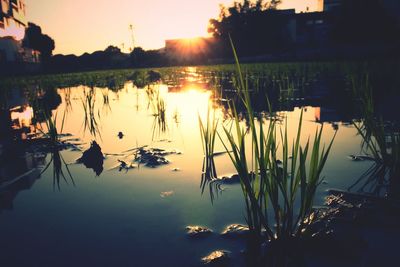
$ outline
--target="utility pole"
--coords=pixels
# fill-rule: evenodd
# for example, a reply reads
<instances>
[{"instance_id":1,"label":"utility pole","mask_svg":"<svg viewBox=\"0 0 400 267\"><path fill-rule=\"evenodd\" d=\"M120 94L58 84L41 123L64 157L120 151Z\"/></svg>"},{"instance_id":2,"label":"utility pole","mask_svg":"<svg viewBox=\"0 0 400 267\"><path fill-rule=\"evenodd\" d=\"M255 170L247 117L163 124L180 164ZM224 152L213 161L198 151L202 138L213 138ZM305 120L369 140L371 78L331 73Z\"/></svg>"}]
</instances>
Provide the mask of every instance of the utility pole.
<instances>
[{"instance_id":1,"label":"utility pole","mask_svg":"<svg viewBox=\"0 0 400 267\"><path fill-rule=\"evenodd\" d=\"M135 43L134 34L133 30L134 28L132 24L130 24L129 27L131 34L131 38L132 44L131 51L132 53L135 47Z\"/></svg>"}]
</instances>

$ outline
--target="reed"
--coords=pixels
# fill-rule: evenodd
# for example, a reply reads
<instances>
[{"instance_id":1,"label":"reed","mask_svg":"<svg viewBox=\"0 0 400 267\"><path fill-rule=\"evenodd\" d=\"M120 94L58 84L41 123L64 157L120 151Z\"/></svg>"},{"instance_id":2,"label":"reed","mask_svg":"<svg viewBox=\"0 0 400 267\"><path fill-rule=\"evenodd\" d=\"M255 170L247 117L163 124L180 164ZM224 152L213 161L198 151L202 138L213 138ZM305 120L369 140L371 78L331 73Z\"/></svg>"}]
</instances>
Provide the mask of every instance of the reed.
<instances>
[{"instance_id":1,"label":"reed","mask_svg":"<svg viewBox=\"0 0 400 267\"><path fill-rule=\"evenodd\" d=\"M45 120L44 127L40 124L38 129L44 136L48 141L46 142L47 144L48 151L50 155L50 160L45 167L40 173L39 176L46 172L46 171L52 164L53 170L53 189L58 188L56 189L61 190L60 181L63 180L68 185L68 178L75 187L75 183L73 177L69 169L68 165L64 159L60 151L62 148L62 143L60 139L60 134L62 133L66 116L66 113L64 113L61 123L61 128L58 132L57 123L57 118L58 112L53 116L46 112L42 112L42 116ZM66 172L63 171L65 167Z\"/></svg>"},{"instance_id":2,"label":"reed","mask_svg":"<svg viewBox=\"0 0 400 267\"><path fill-rule=\"evenodd\" d=\"M252 106L250 94L234 47L232 43L237 70L239 88L238 89L248 117L248 130L241 126L239 115L234 105L232 106L234 123L234 132L224 128L225 137L229 140L225 142L220 134L220 138L235 168L239 175L246 207L246 220L251 232L250 242L252 250L260 250L262 243L268 240L272 242L274 249L274 255L271 266L285 266L290 252L286 250L293 239L301 236L307 229L311 222L310 217L316 190L321 181L321 174L326 162L334 140L334 136L328 146L322 145L321 139L323 128L317 129L313 141L308 140L304 146L300 144L302 124L302 114L299 123L295 140L290 144L288 137L288 129L287 122L283 130L277 128L276 120L272 119L267 127L260 116L257 121ZM246 153L247 146L246 139L249 134L251 157ZM279 149L282 155L282 160L278 159Z\"/></svg>"},{"instance_id":3,"label":"reed","mask_svg":"<svg viewBox=\"0 0 400 267\"><path fill-rule=\"evenodd\" d=\"M203 195L205 188L207 184L210 184L210 191L211 201L214 197L213 183L209 183L218 178L214 160L215 148L215 144L217 133L218 121L215 117L215 112L211 112L209 106L207 113L206 121L204 124L199 114L198 116L200 132L201 139L204 156L202 170L201 181L200 188Z\"/></svg>"},{"instance_id":4,"label":"reed","mask_svg":"<svg viewBox=\"0 0 400 267\"><path fill-rule=\"evenodd\" d=\"M148 93L149 98L149 105L151 105L154 118L154 121L152 127L152 140L154 141L156 137L160 137L160 136L168 131L167 114L167 108L166 104L164 100L160 95L158 88L156 89L152 89L152 93Z\"/></svg>"},{"instance_id":5,"label":"reed","mask_svg":"<svg viewBox=\"0 0 400 267\"><path fill-rule=\"evenodd\" d=\"M87 90L85 89L83 93L84 95L82 99L81 98L84 115L84 119L83 124L84 132L89 131L89 132L92 136L96 138L98 135L101 138L100 126L98 122L100 116L100 112L98 110L96 113L96 91L94 87L92 87Z\"/></svg>"},{"instance_id":6,"label":"reed","mask_svg":"<svg viewBox=\"0 0 400 267\"><path fill-rule=\"evenodd\" d=\"M353 124L362 139L361 148L362 152L374 159L374 163L349 189L353 189L362 182L364 183L358 190L363 191L369 186L369 193L373 193L377 195L386 194L390 198L400 199L400 133L397 125L387 122L376 112L373 94L374 94L374 87L370 80L369 74L364 74L358 77L352 77L353 92L359 100L359 107L361 115L361 120L354 120Z\"/></svg>"}]
</instances>

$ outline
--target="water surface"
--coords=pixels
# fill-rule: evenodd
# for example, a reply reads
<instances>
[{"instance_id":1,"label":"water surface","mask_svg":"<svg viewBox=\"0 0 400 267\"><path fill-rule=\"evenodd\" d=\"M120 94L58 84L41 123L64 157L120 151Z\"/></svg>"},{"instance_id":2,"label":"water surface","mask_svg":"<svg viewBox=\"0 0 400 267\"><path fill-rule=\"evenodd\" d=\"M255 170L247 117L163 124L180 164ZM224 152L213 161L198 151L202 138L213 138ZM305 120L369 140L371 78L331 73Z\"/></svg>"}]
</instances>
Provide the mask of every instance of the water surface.
<instances>
[{"instance_id":1,"label":"water surface","mask_svg":"<svg viewBox=\"0 0 400 267\"><path fill-rule=\"evenodd\" d=\"M64 139L77 138L76 142L82 150L89 148L91 141L96 140L106 155L103 170L100 175L80 164L75 164L75 160L82 155L81 151L64 150L60 153L68 164L75 186L67 174L66 182L62 179L55 185L52 165L38 178L40 171L51 159L50 153L43 159L28 155L19 162L1 164L0 173L9 180L29 170L34 170L26 177L8 186L0 187L0 261L2 266L198 266L201 258L216 249L229 249L238 257L245 244L241 241L221 238L218 234L226 225L234 223L245 223L244 203L239 185L223 185L223 190L211 204L208 189L201 195L200 184L203 156L198 119L198 115L205 121L209 107L222 125L228 128L231 122L225 102L214 100L219 96L202 80L197 80L194 69L190 69L191 74L184 78L179 87L169 85L168 81L150 86L165 103L165 118L160 119L157 101L149 97L149 88L138 88L129 80L118 90L83 86L52 89L53 115L57 114L57 125L60 130L64 114L63 133L72 134ZM324 181L319 188L315 200L315 205L323 205L327 190L333 188L346 190L370 166L370 162L353 162L347 156L360 153L361 140L352 124L336 110L317 103L313 105L299 101L280 111L279 116L288 123L290 139L294 137L302 108L304 113L303 124L303 141L314 134L317 127L324 127L323 142L328 143L337 130L337 135L327 164L323 173ZM2 111L4 117L11 119L12 129L20 138L37 131L33 126L41 123L33 120L35 111L27 93L29 88L15 88L8 97L9 112ZM132 169L118 171L118 159L128 160L122 152L141 146L145 146L179 152L166 156L171 163L154 168L142 166ZM189 239L185 234L186 225L204 225L214 230L217 234L198 240ZM227 155L216 157L217 175L222 176L236 173ZM216 151L225 151L218 139ZM3 118L1 127L11 127L5 123ZM118 135L119 131L124 134L121 140ZM234 265L242 265L239 259ZM42 91L41 96L50 92Z\"/></svg>"}]
</instances>

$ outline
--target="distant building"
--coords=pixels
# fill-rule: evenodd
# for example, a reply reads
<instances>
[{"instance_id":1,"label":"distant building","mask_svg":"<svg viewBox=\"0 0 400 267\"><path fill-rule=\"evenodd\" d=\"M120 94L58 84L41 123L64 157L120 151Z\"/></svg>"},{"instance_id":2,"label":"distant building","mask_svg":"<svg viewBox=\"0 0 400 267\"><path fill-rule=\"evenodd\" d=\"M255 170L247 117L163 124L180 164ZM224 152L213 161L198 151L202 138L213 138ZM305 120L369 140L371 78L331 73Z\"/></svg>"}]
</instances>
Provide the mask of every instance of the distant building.
<instances>
[{"instance_id":1,"label":"distant building","mask_svg":"<svg viewBox=\"0 0 400 267\"><path fill-rule=\"evenodd\" d=\"M342 5L342 1L344 0L323 0L324 4L322 5L324 6L323 11L327 12L336 10L337 9Z\"/></svg>"},{"instance_id":2,"label":"distant building","mask_svg":"<svg viewBox=\"0 0 400 267\"><path fill-rule=\"evenodd\" d=\"M26 7L23 0L0 0L0 63L11 62L15 62L38 63L40 60L40 54L39 52L22 46L22 41L25 35L25 31L27 26L26 13Z\"/></svg>"},{"instance_id":3,"label":"distant building","mask_svg":"<svg viewBox=\"0 0 400 267\"><path fill-rule=\"evenodd\" d=\"M313 12L309 13L301 13L296 15L296 45L301 48L302 47L307 47L311 48L314 47L318 47L322 45L328 41L329 26L326 21L326 16L325 12Z\"/></svg>"}]
</instances>

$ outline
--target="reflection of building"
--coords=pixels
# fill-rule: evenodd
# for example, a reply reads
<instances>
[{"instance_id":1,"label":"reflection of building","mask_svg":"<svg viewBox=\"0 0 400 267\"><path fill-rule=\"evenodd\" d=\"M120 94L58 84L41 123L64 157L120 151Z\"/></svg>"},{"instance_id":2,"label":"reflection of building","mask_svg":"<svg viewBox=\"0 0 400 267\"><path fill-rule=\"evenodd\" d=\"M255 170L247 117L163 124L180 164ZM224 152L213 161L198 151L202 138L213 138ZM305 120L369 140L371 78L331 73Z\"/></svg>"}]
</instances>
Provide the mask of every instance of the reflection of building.
<instances>
[{"instance_id":1,"label":"reflection of building","mask_svg":"<svg viewBox=\"0 0 400 267\"><path fill-rule=\"evenodd\" d=\"M13 207L13 202L17 195L21 191L30 189L37 179L39 179L40 171L36 168L38 163L33 154L27 153L13 160L12 164L4 165L0 164L0 212L3 210L11 210Z\"/></svg>"},{"instance_id":2,"label":"reflection of building","mask_svg":"<svg viewBox=\"0 0 400 267\"><path fill-rule=\"evenodd\" d=\"M341 118L335 109L333 109L322 107L316 107L315 110L315 118L316 122L321 122L319 123L326 122L339 122L343 120L343 118Z\"/></svg>"},{"instance_id":3,"label":"reflection of building","mask_svg":"<svg viewBox=\"0 0 400 267\"><path fill-rule=\"evenodd\" d=\"M9 36L14 38L14 39L19 41L23 39L25 33L25 29L27 25L25 16L26 14L24 1L20 0L0 0L0 37L4 37Z\"/></svg>"},{"instance_id":4,"label":"reflection of building","mask_svg":"<svg viewBox=\"0 0 400 267\"><path fill-rule=\"evenodd\" d=\"M39 52L26 48L22 48L22 40L25 35L25 30L27 26L26 15L26 8L23 0L0 0L0 63L9 62L28 62L35 63L39 62Z\"/></svg>"},{"instance_id":5,"label":"reflection of building","mask_svg":"<svg viewBox=\"0 0 400 267\"><path fill-rule=\"evenodd\" d=\"M25 151L24 141L32 130L31 121L33 114L33 109L30 107L24 90L13 89L6 92L8 93L0 97L0 187L0 212L5 209L12 209L12 203L18 193L22 190L29 189L38 178L40 173L37 168L39 159L33 154Z\"/></svg>"}]
</instances>

